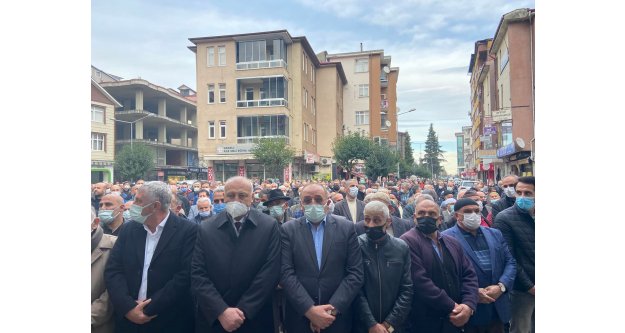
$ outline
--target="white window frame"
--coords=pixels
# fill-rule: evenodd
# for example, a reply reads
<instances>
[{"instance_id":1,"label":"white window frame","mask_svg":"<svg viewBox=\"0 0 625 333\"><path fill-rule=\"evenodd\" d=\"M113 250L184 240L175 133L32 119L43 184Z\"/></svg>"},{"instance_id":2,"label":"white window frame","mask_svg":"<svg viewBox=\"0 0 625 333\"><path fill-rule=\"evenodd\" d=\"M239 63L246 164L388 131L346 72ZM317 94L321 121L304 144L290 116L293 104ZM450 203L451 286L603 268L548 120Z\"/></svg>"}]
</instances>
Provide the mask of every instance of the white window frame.
<instances>
[{"instance_id":1,"label":"white window frame","mask_svg":"<svg viewBox=\"0 0 625 333\"><path fill-rule=\"evenodd\" d=\"M356 111L355 114L356 120L355 118L355 123L357 126L364 125L368 125L369 123L369 111L367 110L365 111ZM360 121L358 120L361 119Z\"/></svg>"},{"instance_id":2,"label":"white window frame","mask_svg":"<svg viewBox=\"0 0 625 333\"><path fill-rule=\"evenodd\" d=\"M316 102L314 97L312 95L311 97L311 104L312 114L315 115L316 115Z\"/></svg>"},{"instance_id":3,"label":"white window frame","mask_svg":"<svg viewBox=\"0 0 625 333\"><path fill-rule=\"evenodd\" d=\"M106 142L106 134L102 133L92 132L91 135L91 151L100 151L105 152L106 150L106 146L105 148ZM95 150L94 147L94 142L95 144ZM98 147L100 148L102 149L98 149Z\"/></svg>"},{"instance_id":4,"label":"white window frame","mask_svg":"<svg viewBox=\"0 0 625 333\"><path fill-rule=\"evenodd\" d=\"M308 124L304 123L304 141L307 142L308 142Z\"/></svg>"},{"instance_id":5,"label":"white window frame","mask_svg":"<svg viewBox=\"0 0 625 333\"><path fill-rule=\"evenodd\" d=\"M305 61L305 54L306 53L302 52L302 71L305 71L306 62Z\"/></svg>"},{"instance_id":6,"label":"white window frame","mask_svg":"<svg viewBox=\"0 0 625 333\"><path fill-rule=\"evenodd\" d=\"M369 85L367 84L359 84L358 87L358 97L360 98L369 97Z\"/></svg>"},{"instance_id":7,"label":"white window frame","mask_svg":"<svg viewBox=\"0 0 625 333\"><path fill-rule=\"evenodd\" d=\"M215 121L209 121L208 124L208 139L215 139L215 132L216 130L215 125ZM212 137L211 134L211 130L212 132Z\"/></svg>"},{"instance_id":8,"label":"white window frame","mask_svg":"<svg viewBox=\"0 0 625 333\"><path fill-rule=\"evenodd\" d=\"M100 106L91 104L91 121L94 122L105 124L105 107ZM101 120L98 120L96 116L97 114L101 114Z\"/></svg>"},{"instance_id":9,"label":"white window frame","mask_svg":"<svg viewBox=\"0 0 625 333\"><path fill-rule=\"evenodd\" d=\"M307 104L308 96L308 92L305 88L304 91L304 105L306 109L308 104L308 102Z\"/></svg>"},{"instance_id":10,"label":"white window frame","mask_svg":"<svg viewBox=\"0 0 625 333\"><path fill-rule=\"evenodd\" d=\"M214 104L215 102L215 85L213 84L208 84L208 96L207 100L208 104ZM211 102L210 98L211 96L211 91L213 95L213 101Z\"/></svg>"},{"instance_id":11,"label":"white window frame","mask_svg":"<svg viewBox=\"0 0 625 333\"><path fill-rule=\"evenodd\" d=\"M226 103L226 84L224 83L220 83L219 86L219 103Z\"/></svg>"},{"instance_id":12,"label":"white window frame","mask_svg":"<svg viewBox=\"0 0 625 333\"><path fill-rule=\"evenodd\" d=\"M207 47L207 65L208 67L212 67L215 66L215 48L214 46L211 46Z\"/></svg>"},{"instance_id":13,"label":"white window frame","mask_svg":"<svg viewBox=\"0 0 625 333\"><path fill-rule=\"evenodd\" d=\"M227 134L227 128L226 121L224 120L220 120L219 123L220 128L219 129L220 133L219 134L220 139L225 139ZM223 132L223 137L222 135Z\"/></svg>"},{"instance_id":14,"label":"white window frame","mask_svg":"<svg viewBox=\"0 0 625 333\"><path fill-rule=\"evenodd\" d=\"M367 73L369 68L369 59L367 58L362 58L360 59L356 59L355 62L354 72L357 73Z\"/></svg>"},{"instance_id":15,"label":"white window frame","mask_svg":"<svg viewBox=\"0 0 625 333\"><path fill-rule=\"evenodd\" d=\"M226 50L225 46L218 46L218 52L219 66L226 66Z\"/></svg>"}]
</instances>

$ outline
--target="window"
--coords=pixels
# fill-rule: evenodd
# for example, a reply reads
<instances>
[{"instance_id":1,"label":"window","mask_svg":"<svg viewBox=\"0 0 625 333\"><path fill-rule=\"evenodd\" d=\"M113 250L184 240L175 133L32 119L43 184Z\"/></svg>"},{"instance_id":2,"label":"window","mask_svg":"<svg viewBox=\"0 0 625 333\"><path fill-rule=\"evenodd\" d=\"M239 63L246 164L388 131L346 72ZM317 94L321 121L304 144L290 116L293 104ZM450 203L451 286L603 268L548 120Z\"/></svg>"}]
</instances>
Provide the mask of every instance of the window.
<instances>
[{"instance_id":1,"label":"window","mask_svg":"<svg viewBox=\"0 0 625 333\"><path fill-rule=\"evenodd\" d=\"M387 113L385 112L381 112L381 129L388 129L388 126L386 125L387 117Z\"/></svg>"},{"instance_id":2,"label":"window","mask_svg":"<svg viewBox=\"0 0 625 333\"><path fill-rule=\"evenodd\" d=\"M254 93L253 88L249 87L245 89L246 100L254 100Z\"/></svg>"},{"instance_id":3,"label":"window","mask_svg":"<svg viewBox=\"0 0 625 333\"><path fill-rule=\"evenodd\" d=\"M215 139L215 122L213 121L209 121L208 124L208 138L211 139Z\"/></svg>"},{"instance_id":4,"label":"window","mask_svg":"<svg viewBox=\"0 0 625 333\"><path fill-rule=\"evenodd\" d=\"M279 136L289 136L288 121L288 116L284 115L265 115L261 116L237 117L237 138L248 137Z\"/></svg>"},{"instance_id":5,"label":"window","mask_svg":"<svg viewBox=\"0 0 625 333\"><path fill-rule=\"evenodd\" d=\"M311 96L311 104L312 114L315 115L316 115L316 103L315 98Z\"/></svg>"},{"instance_id":6,"label":"window","mask_svg":"<svg viewBox=\"0 0 625 333\"><path fill-rule=\"evenodd\" d=\"M356 111L356 125L368 125L369 123L369 111Z\"/></svg>"},{"instance_id":7,"label":"window","mask_svg":"<svg viewBox=\"0 0 625 333\"><path fill-rule=\"evenodd\" d=\"M308 93L306 89L304 89L304 105L306 109L308 104L307 102L308 98Z\"/></svg>"},{"instance_id":8,"label":"window","mask_svg":"<svg viewBox=\"0 0 625 333\"><path fill-rule=\"evenodd\" d=\"M311 80L312 82L313 70L313 66L311 62L310 66L310 70Z\"/></svg>"},{"instance_id":9,"label":"window","mask_svg":"<svg viewBox=\"0 0 625 333\"><path fill-rule=\"evenodd\" d=\"M355 72L358 73L363 73L368 72L368 59L356 59L355 66Z\"/></svg>"},{"instance_id":10,"label":"window","mask_svg":"<svg viewBox=\"0 0 625 333\"><path fill-rule=\"evenodd\" d=\"M219 84L219 91L220 103L225 103L226 101L226 84Z\"/></svg>"},{"instance_id":11,"label":"window","mask_svg":"<svg viewBox=\"0 0 625 333\"><path fill-rule=\"evenodd\" d=\"M358 96L361 97L368 97L369 95L369 85L367 84L360 84L362 85L358 85Z\"/></svg>"},{"instance_id":12,"label":"window","mask_svg":"<svg viewBox=\"0 0 625 333\"><path fill-rule=\"evenodd\" d=\"M306 67L305 59L305 55L303 51L302 53L302 71L305 71L305 65Z\"/></svg>"},{"instance_id":13,"label":"window","mask_svg":"<svg viewBox=\"0 0 625 333\"><path fill-rule=\"evenodd\" d=\"M215 65L215 51L213 46L207 48L207 65L210 67Z\"/></svg>"},{"instance_id":14,"label":"window","mask_svg":"<svg viewBox=\"0 0 625 333\"><path fill-rule=\"evenodd\" d=\"M304 123L304 141L308 142L308 124Z\"/></svg>"},{"instance_id":15,"label":"window","mask_svg":"<svg viewBox=\"0 0 625 333\"><path fill-rule=\"evenodd\" d=\"M220 126L220 138L226 138L226 121L222 120L219 122Z\"/></svg>"},{"instance_id":16,"label":"window","mask_svg":"<svg viewBox=\"0 0 625 333\"><path fill-rule=\"evenodd\" d=\"M214 84L209 84L208 87L208 103L211 104L215 102L215 88Z\"/></svg>"},{"instance_id":17,"label":"window","mask_svg":"<svg viewBox=\"0 0 625 333\"><path fill-rule=\"evenodd\" d=\"M315 74L316 72L313 68L312 73L312 82L315 83Z\"/></svg>"},{"instance_id":18,"label":"window","mask_svg":"<svg viewBox=\"0 0 625 333\"><path fill-rule=\"evenodd\" d=\"M102 107L94 105L91 105L91 120L92 122L105 123L104 118L105 109Z\"/></svg>"},{"instance_id":19,"label":"window","mask_svg":"<svg viewBox=\"0 0 625 333\"><path fill-rule=\"evenodd\" d=\"M219 46L218 49L219 62L219 66L226 66L226 53L225 46Z\"/></svg>"},{"instance_id":20,"label":"window","mask_svg":"<svg viewBox=\"0 0 625 333\"><path fill-rule=\"evenodd\" d=\"M91 150L94 151L105 151L105 134L99 133L91 133Z\"/></svg>"}]
</instances>

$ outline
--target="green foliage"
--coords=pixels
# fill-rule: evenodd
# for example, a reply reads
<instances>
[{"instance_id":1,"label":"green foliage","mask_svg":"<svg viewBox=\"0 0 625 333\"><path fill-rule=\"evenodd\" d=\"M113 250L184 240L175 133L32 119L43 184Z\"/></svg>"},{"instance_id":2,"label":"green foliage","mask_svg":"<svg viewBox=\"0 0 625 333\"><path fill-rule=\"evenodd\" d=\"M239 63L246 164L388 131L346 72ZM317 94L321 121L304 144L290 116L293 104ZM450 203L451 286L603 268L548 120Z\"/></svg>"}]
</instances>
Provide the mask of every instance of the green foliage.
<instances>
[{"instance_id":1,"label":"green foliage","mask_svg":"<svg viewBox=\"0 0 625 333\"><path fill-rule=\"evenodd\" d=\"M396 152L385 146L381 146L373 144L371 147L371 152L365 162L365 170L366 174L369 179L377 179L378 177L387 176L388 174L397 170L397 164L400 158Z\"/></svg>"},{"instance_id":2,"label":"green foliage","mask_svg":"<svg viewBox=\"0 0 625 333\"><path fill-rule=\"evenodd\" d=\"M415 162L413 155L413 149L412 149L410 136L407 131L405 137L405 146L404 150L405 156L404 158L408 164L408 165L412 166Z\"/></svg>"},{"instance_id":3,"label":"green foliage","mask_svg":"<svg viewBox=\"0 0 625 333\"><path fill-rule=\"evenodd\" d=\"M125 145L120 151L116 152L114 169L116 177L122 180L134 181L140 178L145 178L146 173L155 168L155 153L151 148L144 144L138 143L133 143L132 149L130 145Z\"/></svg>"},{"instance_id":4,"label":"green foliage","mask_svg":"<svg viewBox=\"0 0 625 333\"><path fill-rule=\"evenodd\" d=\"M444 152L439 144L437 135L433 128L433 124L431 123L427 137L424 157L422 158L421 163L425 165L428 171L429 177L433 179L435 175L440 175L442 170L441 163L443 161L445 161L442 154Z\"/></svg>"},{"instance_id":5,"label":"green foliage","mask_svg":"<svg viewBox=\"0 0 625 333\"><path fill-rule=\"evenodd\" d=\"M332 148L334 159L338 166L351 171L355 163L359 160L366 160L371 153L373 144L371 140L357 132L351 132L346 135L337 137L333 140Z\"/></svg>"},{"instance_id":6,"label":"green foliage","mask_svg":"<svg viewBox=\"0 0 625 333\"><path fill-rule=\"evenodd\" d=\"M254 157L262 164L266 166L267 175L277 174L281 179L283 170L293 159L295 155L295 151L292 147L288 146L284 138L261 138L256 146L252 150Z\"/></svg>"}]
</instances>

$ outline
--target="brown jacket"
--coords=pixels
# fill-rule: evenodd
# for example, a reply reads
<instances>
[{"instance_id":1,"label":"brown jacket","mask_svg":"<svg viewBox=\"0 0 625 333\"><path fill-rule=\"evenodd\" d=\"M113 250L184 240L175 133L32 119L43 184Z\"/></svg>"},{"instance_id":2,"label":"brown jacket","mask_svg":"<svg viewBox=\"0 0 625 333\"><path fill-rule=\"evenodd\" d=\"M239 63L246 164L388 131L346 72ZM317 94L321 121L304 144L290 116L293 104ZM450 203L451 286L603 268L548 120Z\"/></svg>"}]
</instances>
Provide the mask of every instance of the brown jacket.
<instances>
[{"instance_id":1,"label":"brown jacket","mask_svg":"<svg viewBox=\"0 0 625 333\"><path fill-rule=\"evenodd\" d=\"M104 234L102 228L98 226L91 239L91 309L91 332L113 333L114 329L114 321L112 317L113 310L105 284L103 275L106 264L117 237L115 236Z\"/></svg>"}]
</instances>

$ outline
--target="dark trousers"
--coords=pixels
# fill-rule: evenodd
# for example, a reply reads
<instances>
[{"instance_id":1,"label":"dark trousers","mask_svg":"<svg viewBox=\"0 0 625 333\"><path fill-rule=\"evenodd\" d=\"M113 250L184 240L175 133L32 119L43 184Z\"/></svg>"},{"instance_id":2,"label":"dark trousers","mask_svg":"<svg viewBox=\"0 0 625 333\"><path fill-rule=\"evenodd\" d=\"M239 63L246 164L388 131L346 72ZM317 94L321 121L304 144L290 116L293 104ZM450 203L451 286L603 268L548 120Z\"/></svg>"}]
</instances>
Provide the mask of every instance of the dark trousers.
<instances>
[{"instance_id":1,"label":"dark trousers","mask_svg":"<svg viewBox=\"0 0 625 333\"><path fill-rule=\"evenodd\" d=\"M464 333L503 333L504 331L504 324L499 320L495 320L490 323L491 324L485 325L481 325L477 326L469 324L465 325Z\"/></svg>"}]
</instances>

